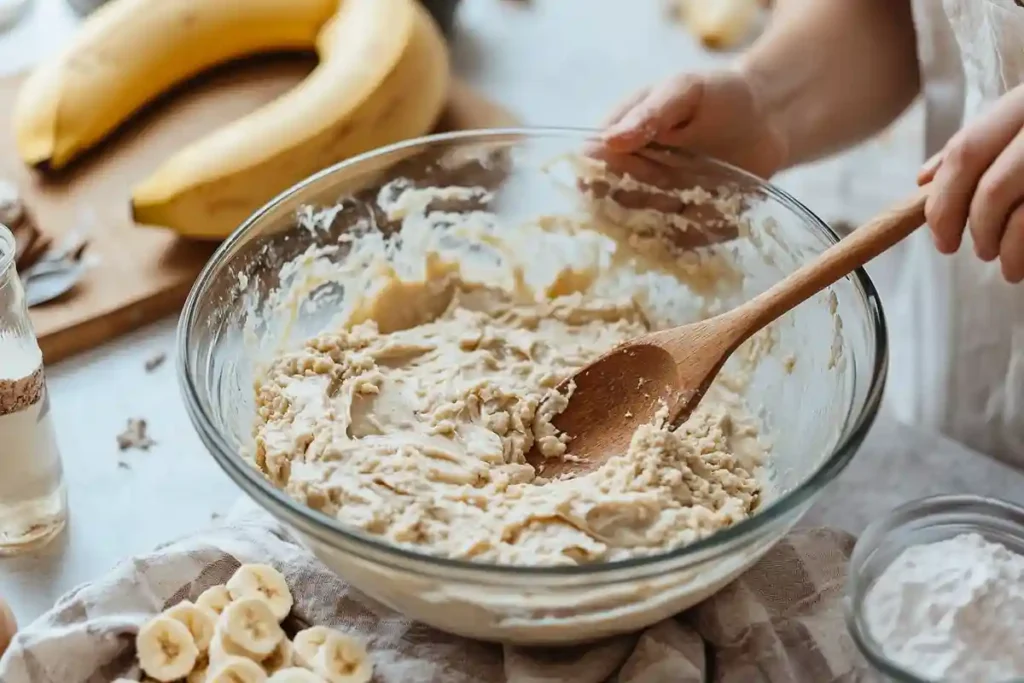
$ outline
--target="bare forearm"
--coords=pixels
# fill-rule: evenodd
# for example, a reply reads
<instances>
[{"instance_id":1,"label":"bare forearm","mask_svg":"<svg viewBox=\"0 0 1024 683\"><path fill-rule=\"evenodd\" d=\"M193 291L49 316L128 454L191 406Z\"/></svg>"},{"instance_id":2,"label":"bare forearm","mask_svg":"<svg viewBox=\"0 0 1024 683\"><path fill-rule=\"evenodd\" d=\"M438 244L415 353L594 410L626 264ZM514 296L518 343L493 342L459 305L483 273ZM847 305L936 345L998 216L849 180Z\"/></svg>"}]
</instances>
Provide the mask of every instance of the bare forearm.
<instances>
[{"instance_id":1,"label":"bare forearm","mask_svg":"<svg viewBox=\"0 0 1024 683\"><path fill-rule=\"evenodd\" d=\"M821 158L862 141L882 130L902 113L915 98L920 88L913 21L909 0L777 0L770 26L740 62L740 68L750 76L759 99L787 142L787 167Z\"/></svg>"}]
</instances>

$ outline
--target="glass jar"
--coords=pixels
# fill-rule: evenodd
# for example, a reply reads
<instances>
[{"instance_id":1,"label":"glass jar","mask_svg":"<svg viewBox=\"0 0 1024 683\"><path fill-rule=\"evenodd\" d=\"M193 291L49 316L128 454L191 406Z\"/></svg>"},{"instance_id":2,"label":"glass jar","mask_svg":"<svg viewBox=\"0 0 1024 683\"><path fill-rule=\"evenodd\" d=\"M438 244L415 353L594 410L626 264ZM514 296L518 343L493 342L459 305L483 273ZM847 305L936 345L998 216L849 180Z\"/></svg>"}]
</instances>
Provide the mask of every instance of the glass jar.
<instances>
[{"instance_id":1,"label":"glass jar","mask_svg":"<svg viewBox=\"0 0 1024 683\"><path fill-rule=\"evenodd\" d=\"M990 542L1001 544L1014 553L1024 555L1024 508L1002 500L970 495L937 495L909 502L873 522L858 539L850 561L845 603L845 610L848 629L859 650L876 671L884 675L886 680L895 683L930 683L931 679L908 669L887 656L884 644L874 637L867 625L866 598L869 590L895 559L910 547L947 540L964 533L977 533ZM1024 681L987 681L983 683L1024 683Z\"/></svg>"},{"instance_id":2,"label":"glass jar","mask_svg":"<svg viewBox=\"0 0 1024 683\"><path fill-rule=\"evenodd\" d=\"M61 461L51 416L41 351L30 322L22 284L16 270L14 236L5 226L0 225L0 445L0 555L13 555L37 549L57 536L66 524L66 495Z\"/></svg>"}]
</instances>

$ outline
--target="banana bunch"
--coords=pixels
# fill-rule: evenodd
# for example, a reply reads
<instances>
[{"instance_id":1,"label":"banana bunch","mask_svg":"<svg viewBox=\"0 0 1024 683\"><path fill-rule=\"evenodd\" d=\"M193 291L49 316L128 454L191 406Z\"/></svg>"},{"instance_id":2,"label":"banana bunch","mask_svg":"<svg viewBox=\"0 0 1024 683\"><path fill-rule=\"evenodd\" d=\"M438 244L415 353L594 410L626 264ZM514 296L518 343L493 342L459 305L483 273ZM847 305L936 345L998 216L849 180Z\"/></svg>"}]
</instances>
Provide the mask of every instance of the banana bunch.
<instances>
[{"instance_id":1,"label":"banana bunch","mask_svg":"<svg viewBox=\"0 0 1024 683\"><path fill-rule=\"evenodd\" d=\"M241 566L226 584L207 589L194 602L182 601L146 623L137 634L136 647L140 666L149 681L199 683L367 683L372 677L372 664L363 645L348 635L325 627L313 627L297 632L294 641L289 640L280 624L291 611L293 599L283 576L270 565L249 564Z\"/></svg>"},{"instance_id":2,"label":"banana bunch","mask_svg":"<svg viewBox=\"0 0 1024 683\"><path fill-rule=\"evenodd\" d=\"M14 107L13 121L17 150L25 163L45 171L61 169L106 138L134 113L172 87L217 64L258 52L315 49L320 63L301 84L265 106L180 150L134 188L130 202L137 223L169 227L187 238L222 239L269 199L316 171L351 156L430 131L442 111L449 83L449 61L446 43L435 21L417 0L246 0L242 2L199 0L111 0L89 17L71 45L59 56L35 70L23 84Z\"/></svg>"}]
</instances>

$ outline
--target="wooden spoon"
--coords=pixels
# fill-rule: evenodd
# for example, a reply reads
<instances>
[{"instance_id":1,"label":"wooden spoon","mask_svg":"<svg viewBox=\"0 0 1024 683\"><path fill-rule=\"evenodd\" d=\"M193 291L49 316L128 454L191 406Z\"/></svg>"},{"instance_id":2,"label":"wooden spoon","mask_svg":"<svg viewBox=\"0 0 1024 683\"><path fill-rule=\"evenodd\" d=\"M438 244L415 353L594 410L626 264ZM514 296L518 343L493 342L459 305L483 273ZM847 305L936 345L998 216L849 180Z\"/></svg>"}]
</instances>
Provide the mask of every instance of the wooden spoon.
<instances>
[{"instance_id":1,"label":"wooden spoon","mask_svg":"<svg viewBox=\"0 0 1024 683\"><path fill-rule=\"evenodd\" d=\"M565 458L547 459L535 449L527 455L527 461L546 477L592 472L612 456L626 453L636 427L653 421L658 410L667 407L668 424L677 425L684 421L698 404L731 354L747 339L788 311L867 263L907 237L925 222L926 184L910 198L872 220L758 296L727 313L695 323L639 336L613 349L562 382L559 389L565 392L572 382L576 385L567 407L553 421L555 428L571 437Z\"/></svg>"}]
</instances>

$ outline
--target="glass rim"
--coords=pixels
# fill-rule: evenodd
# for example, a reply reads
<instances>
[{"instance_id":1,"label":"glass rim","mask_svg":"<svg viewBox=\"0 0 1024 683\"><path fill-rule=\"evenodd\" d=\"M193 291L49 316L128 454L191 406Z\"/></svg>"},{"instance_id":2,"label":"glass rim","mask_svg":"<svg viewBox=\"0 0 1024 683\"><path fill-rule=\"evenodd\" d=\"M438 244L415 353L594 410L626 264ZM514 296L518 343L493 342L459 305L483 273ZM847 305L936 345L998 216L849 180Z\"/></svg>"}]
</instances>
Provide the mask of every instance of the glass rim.
<instances>
[{"instance_id":1,"label":"glass rim","mask_svg":"<svg viewBox=\"0 0 1024 683\"><path fill-rule=\"evenodd\" d=\"M346 525L332 517L294 501L247 463L214 425L200 398L189 352L200 297L204 295L215 275L224 267L229 253L292 196L369 160L411 148L450 144L497 144L523 139L574 138L583 144L597 140L600 133L597 129L562 127L511 127L438 133L402 141L349 158L317 172L279 194L247 218L215 251L197 278L184 305L177 332L177 359L179 382L187 411L201 440L227 475L258 504L309 536L331 547L340 539L360 551L406 563L413 562L439 570L457 570L507 579L509 573L522 577L608 577L625 570L656 567L692 556L702 560L715 558L758 531L763 530L809 500L847 466L877 417L885 384L888 361L887 327L878 292L863 267L850 275L866 309L875 355L862 409L848 414L834 449L805 480L746 519L695 542L652 555L591 564L567 566L527 566L483 563L439 556L395 545ZM800 217L806 224L833 245L840 238L823 220L787 192L742 169L703 155L692 155L744 179Z\"/></svg>"},{"instance_id":2,"label":"glass rim","mask_svg":"<svg viewBox=\"0 0 1024 683\"><path fill-rule=\"evenodd\" d=\"M1003 499L972 494L937 494L905 502L869 524L859 536L849 560L844 600L845 619L847 630L861 654L877 671L901 683L930 683L886 655L881 645L866 626L863 604L868 591L874 582L866 583L861 571L872 564L874 554L891 534L904 530L910 525L933 518L932 527L940 527L958 520L973 519L978 521L988 518L994 521L1006 520L1020 528L1020 536L1024 541L1024 507ZM995 680L990 683L1024 683L1024 678Z\"/></svg>"},{"instance_id":3,"label":"glass rim","mask_svg":"<svg viewBox=\"0 0 1024 683\"><path fill-rule=\"evenodd\" d=\"M9 269L14 263L17 250L14 234L5 224L0 223L0 278L4 277Z\"/></svg>"}]
</instances>

